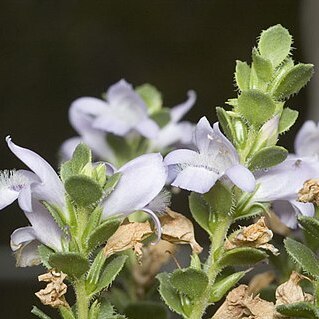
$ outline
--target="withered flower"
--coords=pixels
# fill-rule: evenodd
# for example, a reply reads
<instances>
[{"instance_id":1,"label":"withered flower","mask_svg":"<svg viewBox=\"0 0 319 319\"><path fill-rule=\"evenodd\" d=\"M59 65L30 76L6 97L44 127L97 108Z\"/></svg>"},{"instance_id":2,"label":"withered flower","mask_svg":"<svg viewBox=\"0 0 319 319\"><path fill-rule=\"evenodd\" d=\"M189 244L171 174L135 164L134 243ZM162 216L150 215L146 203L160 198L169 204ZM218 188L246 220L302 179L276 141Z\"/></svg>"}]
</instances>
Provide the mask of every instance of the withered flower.
<instances>
[{"instance_id":1,"label":"withered flower","mask_svg":"<svg viewBox=\"0 0 319 319\"><path fill-rule=\"evenodd\" d=\"M301 275L294 271L293 271L288 281L280 285L276 290L276 306L284 304L289 304L299 302L307 301L311 301L313 300L313 296L309 294L303 292L302 288L299 286L299 282L303 279L307 279L307 278Z\"/></svg>"},{"instance_id":2,"label":"withered flower","mask_svg":"<svg viewBox=\"0 0 319 319\"><path fill-rule=\"evenodd\" d=\"M265 223L265 217L261 217L257 222L249 226L242 228L231 235L227 240L224 247L227 250L233 249L233 248L246 246L250 247L266 249L271 251L274 255L278 255L279 251L271 244L268 242L272 239L273 235L272 231L269 229Z\"/></svg>"},{"instance_id":3,"label":"withered flower","mask_svg":"<svg viewBox=\"0 0 319 319\"><path fill-rule=\"evenodd\" d=\"M283 236L287 236L291 231L280 219L277 214L276 215L273 211L269 211L265 218L266 223L271 230L275 233Z\"/></svg>"},{"instance_id":4,"label":"withered flower","mask_svg":"<svg viewBox=\"0 0 319 319\"><path fill-rule=\"evenodd\" d=\"M244 319L242 318L251 319L275 319L277 315L276 313L275 306L272 302L269 302L262 299L259 296L253 297L253 295L248 293L248 286L244 285L241 285L229 292L227 296L225 301L212 318L213 319Z\"/></svg>"},{"instance_id":5,"label":"withered flower","mask_svg":"<svg viewBox=\"0 0 319 319\"><path fill-rule=\"evenodd\" d=\"M319 205L319 179L309 179L311 180L307 180L303 185L303 187L298 193L298 199L300 202L307 203L307 202L314 203L317 205Z\"/></svg>"},{"instance_id":6,"label":"withered flower","mask_svg":"<svg viewBox=\"0 0 319 319\"><path fill-rule=\"evenodd\" d=\"M135 252L139 259L142 255L142 249L143 245L142 241L154 233L154 231L148 221L141 223L135 222L123 224L119 227L115 233L111 236L107 242L106 246L104 248L104 252L107 257L111 256L115 253L123 251L132 248Z\"/></svg>"},{"instance_id":7,"label":"withered flower","mask_svg":"<svg viewBox=\"0 0 319 319\"><path fill-rule=\"evenodd\" d=\"M160 217L162 228L162 239L175 244L190 244L192 249L193 253L199 254L203 248L196 242L194 232L194 228L192 222L187 218L183 215L173 211L167 208L166 214Z\"/></svg>"},{"instance_id":8,"label":"withered flower","mask_svg":"<svg viewBox=\"0 0 319 319\"><path fill-rule=\"evenodd\" d=\"M39 281L48 282L47 287L34 294L40 299L40 300L44 305L48 305L54 308L57 308L61 306L70 307L66 301L64 296L67 291L67 285L63 282L67 275L62 272L57 272L52 269L47 273L39 276L38 279Z\"/></svg>"}]
</instances>

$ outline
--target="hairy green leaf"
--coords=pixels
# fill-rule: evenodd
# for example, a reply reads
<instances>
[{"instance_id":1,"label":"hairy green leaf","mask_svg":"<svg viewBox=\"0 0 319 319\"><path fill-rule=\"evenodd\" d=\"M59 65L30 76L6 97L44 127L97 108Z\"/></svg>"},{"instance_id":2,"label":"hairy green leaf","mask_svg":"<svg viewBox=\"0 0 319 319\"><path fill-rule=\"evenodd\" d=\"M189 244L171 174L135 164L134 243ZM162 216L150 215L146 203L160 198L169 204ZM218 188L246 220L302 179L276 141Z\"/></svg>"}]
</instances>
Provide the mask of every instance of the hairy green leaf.
<instances>
[{"instance_id":1,"label":"hairy green leaf","mask_svg":"<svg viewBox=\"0 0 319 319\"><path fill-rule=\"evenodd\" d=\"M189 204L192 215L196 222L205 230L209 233L211 232L209 226L209 222L210 210L208 205L206 201L204 200L202 196L196 193L192 193L189 197Z\"/></svg>"},{"instance_id":2,"label":"hairy green leaf","mask_svg":"<svg viewBox=\"0 0 319 319\"><path fill-rule=\"evenodd\" d=\"M319 310L313 305L309 303L303 302L299 302L297 303L281 305L277 306L276 309L278 312L285 316L301 318L318 319L319 319Z\"/></svg>"},{"instance_id":3,"label":"hairy green leaf","mask_svg":"<svg viewBox=\"0 0 319 319\"><path fill-rule=\"evenodd\" d=\"M134 90L139 94L146 104L148 108L149 114L152 114L160 110L162 106L162 96L161 94L153 85L149 84L144 84L140 86L139 86Z\"/></svg>"},{"instance_id":4,"label":"hairy green leaf","mask_svg":"<svg viewBox=\"0 0 319 319\"><path fill-rule=\"evenodd\" d=\"M133 319L168 319L168 315L165 306L157 302L151 301L140 301L138 302L132 303L128 305L128 306L125 310L125 314L128 318Z\"/></svg>"},{"instance_id":5,"label":"hairy green leaf","mask_svg":"<svg viewBox=\"0 0 319 319\"><path fill-rule=\"evenodd\" d=\"M237 60L236 63L235 79L238 87L241 91L247 90L249 89L250 77L251 70L249 65L245 62L244 62Z\"/></svg>"},{"instance_id":6,"label":"hairy green leaf","mask_svg":"<svg viewBox=\"0 0 319 319\"><path fill-rule=\"evenodd\" d=\"M38 318L43 319L51 319L51 317L50 317L43 312L38 308L35 306L34 305L31 311L31 313L38 317Z\"/></svg>"}]
</instances>

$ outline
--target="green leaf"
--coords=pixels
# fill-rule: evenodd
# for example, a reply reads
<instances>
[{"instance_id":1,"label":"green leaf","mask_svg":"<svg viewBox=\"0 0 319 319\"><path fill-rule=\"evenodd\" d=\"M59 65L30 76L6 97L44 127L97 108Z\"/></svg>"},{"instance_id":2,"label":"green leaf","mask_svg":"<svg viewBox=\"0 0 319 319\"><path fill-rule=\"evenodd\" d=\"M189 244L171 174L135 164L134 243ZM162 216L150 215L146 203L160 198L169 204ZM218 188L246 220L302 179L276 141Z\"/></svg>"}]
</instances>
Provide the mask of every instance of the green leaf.
<instances>
[{"instance_id":1,"label":"green leaf","mask_svg":"<svg viewBox=\"0 0 319 319\"><path fill-rule=\"evenodd\" d=\"M83 175L76 175L78 176L73 176L69 178L65 182L65 188L67 192L77 205L84 207L94 204L102 197L103 191L100 185L95 181L87 176Z\"/></svg>"},{"instance_id":2,"label":"green leaf","mask_svg":"<svg viewBox=\"0 0 319 319\"><path fill-rule=\"evenodd\" d=\"M100 277L101 271L103 267L106 260L106 256L103 249L101 249L96 256L87 274L86 279L86 291L90 293L95 290L98 281Z\"/></svg>"},{"instance_id":3,"label":"green leaf","mask_svg":"<svg viewBox=\"0 0 319 319\"><path fill-rule=\"evenodd\" d=\"M105 299L103 299L100 306L100 311L98 319L105 319L112 318L113 314L114 316L115 314L114 308L110 302Z\"/></svg>"},{"instance_id":4,"label":"green leaf","mask_svg":"<svg viewBox=\"0 0 319 319\"><path fill-rule=\"evenodd\" d=\"M244 277L246 273L245 271L241 271L241 272L234 273L228 276L227 277L215 282L212 288L210 300L210 302L214 303L217 302L223 298L230 289L238 283L238 281Z\"/></svg>"},{"instance_id":5,"label":"green leaf","mask_svg":"<svg viewBox=\"0 0 319 319\"><path fill-rule=\"evenodd\" d=\"M93 295L101 291L111 285L111 284L115 279L122 269L123 268L126 261L127 257L126 255L121 255L116 257L107 264L106 265L104 269L97 282L96 287L93 291L88 293Z\"/></svg>"},{"instance_id":6,"label":"green leaf","mask_svg":"<svg viewBox=\"0 0 319 319\"><path fill-rule=\"evenodd\" d=\"M118 172L109 177L105 185L104 186L104 192L105 196L108 196L114 190L120 179L122 175L120 172Z\"/></svg>"},{"instance_id":7,"label":"green leaf","mask_svg":"<svg viewBox=\"0 0 319 319\"><path fill-rule=\"evenodd\" d=\"M52 254L49 258L49 264L54 268L59 271L61 271L72 277L80 278L89 268L89 264L88 260L78 253L72 252L66 252L64 253L56 253Z\"/></svg>"},{"instance_id":8,"label":"green leaf","mask_svg":"<svg viewBox=\"0 0 319 319\"><path fill-rule=\"evenodd\" d=\"M194 192L190 194L189 199L189 204L192 215L196 222L205 230L210 234L211 232L209 226L209 222L210 210L208 205L201 195L198 194Z\"/></svg>"},{"instance_id":9,"label":"green leaf","mask_svg":"<svg viewBox=\"0 0 319 319\"><path fill-rule=\"evenodd\" d=\"M208 278L206 274L201 270L196 269L192 268L185 269L178 269L173 272L170 279L171 284L180 292L186 295L192 299L199 298L204 291L208 285Z\"/></svg>"},{"instance_id":10,"label":"green leaf","mask_svg":"<svg viewBox=\"0 0 319 319\"><path fill-rule=\"evenodd\" d=\"M168 319L168 315L166 310L164 306L161 304L157 302L149 301L140 301L138 302L132 303L128 305L128 306L125 310L125 314L128 318L133 319Z\"/></svg>"},{"instance_id":11,"label":"green leaf","mask_svg":"<svg viewBox=\"0 0 319 319\"><path fill-rule=\"evenodd\" d=\"M319 240L319 221L316 219L308 216L300 215L298 217L298 221L299 223L302 227L304 231L305 231L314 238L317 238L315 239Z\"/></svg>"},{"instance_id":12,"label":"green leaf","mask_svg":"<svg viewBox=\"0 0 319 319\"><path fill-rule=\"evenodd\" d=\"M294 261L303 269L303 271L312 276L318 279L319 277L319 269L318 260L313 252L306 246L290 238L286 238L284 241L285 247L289 255L292 259Z\"/></svg>"},{"instance_id":13,"label":"green leaf","mask_svg":"<svg viewBox=\"0 0 319 319\"><path fill-rule=\"evenodd\" d=\"M298 117L299 112L295 110L293 110L289 108L284 108L279 121L278 133L280 134L285 132L289 130L293 125L297 119Z\"/></svg>"},{"instance_id":14,"label":"green leaf","mask_svg":"<svg viewBox=\"0 0 319 319\"><path fill-rule=\"evenodd\" d=\"M88 239L95 230L99 225L101 220L102 210L102 208L100 207L96 207L90 215L86 226L83 232L82 238L84 242L88 243Z\"/></svg>"},{"instance_id":15,"label":"green leaf","mask_svg":"<svg viewBox=\"0 0 319 319\"><path fill-rule=\"evenodd\" d=\"M51 319L51 317L50 317L43 312L38 308L35 306L34 305L31 311L31 313L38 317L38 318L43 319Z\"/></svg>"},{"instance_id":16,"label":"green leaf","mask_svg":"<svg viewBox=\"0 0 319 319\"><path fill-rule=\"evenodd\" d=\"M263 124L273 116L276 108L276 104L274 102L269 96L258 90L254 89L245 91L239 96L237 109L240 114L251 124L258 127Z\"/></svg>"},{"instance_id":17,"label":"green leaf","mask_svg":"<svg viewBox=\"0 0 319 319\"><path fill-rule=\"evenodd\" d=\"M274 88L272 93L274 98L278 100L288 99L290 96L299 92L302 87L304 87L311 78L314 72L314 68L312 64L302 64L300 63L295 66L285 73Z\"/></svg>"},{"instance_id":18,"label":"green leaf","mask_svg":"<svg viewBox=\"0 0 319 319\"><path fill-rule=\"evenodd\" d=\"M233 205L233 197L232 193L230 189L220 182L217 182L210 191L204 194L203 197L210 207L211 212L224 214L228 214L231 212Z\"/></svg>"},{"instance_id":19,"label":"green leaf","mask_svg":"<svg viewBox=\"0 0 319 319\"><path fill-rule=\"evenodd\" d=\"M162 96L161 94L153 85L149 84L144 84L140 86L139 86L134 90L139 94L146 104L148 108L149 114L151 114L160 110L162 106Z\"/></svg>"},{"instance_id":20,"label":"green leaf","mask_svg":"<svg viewBox=\"0 0 319 319\"><path fill-rule=\"evenodd\" d=\"M304 302L300 302L296 303L276 306L276 310L280 313L285 316L301 318L319 319L319 310L313 305L309 303Z\"/></svg>"},{"instance_id":21,"label":"green leaf","mask_svg":"<svg viewBox=\"0 0 319 319\"><path fill-rule=\"evenodd\" d=\"M82 143L80 143L76 148L72 156L72 163L73 173L76 174L80 173L83 168L88 164L86 163L91 163L92 159L92 156L90 148L86 145Z\"/></svg>"},{"instance_id":22,"label":"green leaf","mask_svg":"<svg viewBox=\"0 0 319 319\"><path fill-rule=\"evenodd\" d=\"M238 87L241 91L247 90L249 89L250 77L251 70L249 66L246 62L244 62L237 60L236 63L235 79Z\"/></svg>"},{"instance_id":23,"label":"green leaf","mask_svg":"<svg viewBox=\"0 0 319 319\"><path fill-rule=\"evenodd\" d=\"M272 64L270 60L261 56L258 52L256 48L254 48L252 54L253 63L253 67L255 71L258 78L259 79L265 82L269 82L272 78L273 74L273 69Z\"/></svg>"},{"instance_id":24,"label":"green leaf","mask_svg":"<svg viewBox=\"0 0 319 319\"><path fill-rule=\"evenodd\" d=\"M160 283L159 290L161 297L165 302L171 310L183 316L184 313L179 294L172 285L170 281L170 274L166 273L161 273L156 276Z\"/></svg>"},{"instance_id":25,"label":"green leaf","mask_svg":"<svg viewBox=\"0 0 319 319\"><path fill-rule=\"evenodd\" d=\"M222 257L219 262L219 263L222 267L231 266L236 266L234 265L240 266L253 265L267 258L269 256L263 251L259 250L255 248L247 247L238 247L240 248L235 248L224 252L223 256Z\"/></svg>"},{"instance_id":26,"label":"green leaf","mask_svg":"<svg viewBox=\"0 0 319 319\"><path fill-rule=\"evenodd\" d=\"M61 230L62 228L62 231L67 224L68 226L68 221L67 223L65 214L60 208L53 204L49 203L45 201L42 201L42 203L47 209L48 210L55 221L59 226Z\"/></svg>"},{"instance_id":27,"label":"green leaf","mask_svg":"<svg viewBox=\"0 0 319 319\"><path fill-rule=\"evenodd\" d=\"M75 317L71 309L70 308L62 307L63 306L59 307L60 312L63 319L75 319ZM90 317L89 319L91 319ZM92 319L94 319L93 317Z\"/></svg>"},{"instance_id":28,"label":"green leaf","mask_svg":"<svg viewBox=\"0 0 319 319\"><path fill-rule=\"evenodd\" d=\"M289 55L291 49L292 41L292 37L289 33L287 29L278 24L267 29L262 32L259 40L258 47L260 53L264 58L269 59L272 63L273 67L277 67L281 63L283 62L285 58Z\"/></svg>"},{"instance_id":29,"label":"green leaf","mask_svg":"<svg viewBox=\"0 0 319 319\"><path fill-rule=\"evenodd\" d=\"M75 175L73 171L73 167L72 160L71 160L64 162L61 166L60 171L60 175L63 182L64 182L70 177L74 175Z\"/></svg>"},{"instance_id":30,"label":"green leaf","mask_svg":"<svg viewBox=\"0 0 319 319\"><path fill-rule=\"evenodd\" d=\"M151 118L158 124L160 128L162 128L168 124L170 122L171 118L169 110L165 108L160 110L155 113L152 114Z\"/></svg>"},{"instance_id":31,"label":"green leaf","mask_svg":"<svg viewBox=\"0 0 319 319\"><path fill-rule=\"evenodd\" d=\"M52 267L49 263L49 259L52 254L54 254L54 251L46 246L45 245L41 245L38 247L38 251L41 259L41 263L48 269L51 269Z\"/></svg>"},{"instance_id":32,"label":"green leaf","mask_svg":"<svg viewBox=\"0 0 319 319\"><path fill-rule=\"evenodd\" d=\"M279 164L284 161L287 157L288 155L288 151L284 148L280 146L269 146L271 147L266 147L255 153L253 157L251 158L249 162L248 167L251 171L254 171L260 169L269 168Z\"/></svg>"},{"instance_id":33,"label":"green leaf","mask_svg":"<svg viewBox=\"0 0 319 319\"><path fill-rule=\"evenodd\" d=\"M106 220L101 224L97 227L95 229L91 234L88 240L88 247L89 251L93 250L96 247L102 244L103 244L113 235L120 225L121 221L117 218L109 218Z\"/></svg>"}]
</instances>

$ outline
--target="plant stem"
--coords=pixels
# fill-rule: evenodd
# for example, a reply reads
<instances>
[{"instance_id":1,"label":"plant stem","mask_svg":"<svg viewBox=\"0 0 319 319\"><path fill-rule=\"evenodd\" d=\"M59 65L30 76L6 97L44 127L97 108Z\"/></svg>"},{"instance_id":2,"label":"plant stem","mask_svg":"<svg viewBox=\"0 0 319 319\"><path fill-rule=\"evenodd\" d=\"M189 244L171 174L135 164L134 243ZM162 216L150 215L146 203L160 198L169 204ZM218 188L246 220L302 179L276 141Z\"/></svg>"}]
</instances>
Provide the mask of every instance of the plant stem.
<instances>
[{"instance_id":1,"label":"plant stem","mask_svg":"<svg viewBox=\"0 0 319 319\"><path fill-rule=\"evenodd\" d=\"M85 285L85 280L81 278L81 279L76 282L75 281L74 287L76 294L77 315L77 319L88 319L89 307L90 299L86 292Z\"/></svg>"},{"instance_id":2,"label":"plant stem","mask_svg":"<svg viewBox=\"0 0 319 319\"><path fill-rule=\"evenodd\" d=\"M222 247L229 228L232 222L232 218L230 216L226 216L218 222L218 226L214 232L211 237L211 241L210 254L207 260L205 265L204 270L208 276L209 282L207 287L201 296L195 301L191 314L187 319L197 319L201 318L210 303L210 297L213 285L217 276L221 269L218 263L222 251Z\"/></svg>"}]
</instances>

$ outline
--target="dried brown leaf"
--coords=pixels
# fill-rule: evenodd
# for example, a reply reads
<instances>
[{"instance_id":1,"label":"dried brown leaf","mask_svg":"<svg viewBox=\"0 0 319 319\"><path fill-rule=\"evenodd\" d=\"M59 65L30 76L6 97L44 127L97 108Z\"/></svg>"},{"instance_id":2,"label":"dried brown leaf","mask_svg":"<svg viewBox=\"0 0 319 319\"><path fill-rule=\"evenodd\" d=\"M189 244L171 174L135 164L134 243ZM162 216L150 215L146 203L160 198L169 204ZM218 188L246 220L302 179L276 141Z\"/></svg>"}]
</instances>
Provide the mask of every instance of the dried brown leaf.
<instances>
[{"instance_id":1,"label":"dried brown leaf","mask_svg":"<svg viewBox=\"0 0 319 319\"><path fill-rule=\"evenodd\" d=\"M314 203L317 205L319 205L319 179L310 179L304 183L303 187L301 190L300 189L298 194L299 196L299 201L301 202L308 203L306 202Z\"/></svg>"},{"instance_id":2,"label":"dried brown leaf","mask_svg":"<svg viewBox=\"0 0 319 319\"><path fill-rule=\"evenodd\" d=\"M134 222L123 224L119 227L115 233L111 236L107 242L106 246L104 248L104 252L107 257L111 256L115 253L123 251L132 248L135 252L139 259L142 255L142 249L143 245L142 241L154 233L153 229L148 221L142 223Z\"/></svg>"},{"instance_id":3,"label":"dried brown leaf","mask_svg":"<svg viewBox=\"0 0 319 319\"><path fill-rule=\"evenodd\" d=\"M225 249L228 250L238 247L248 246L249 247L260 248L270 250L274 255L278 255L279 251L272 245L268 243L273 237L273 232L269 229L265 223L265 217L261 217L257 222L251 225L242 228L231 235L227 240L224 246Z\"/></svg>"},{"instance_id":4,"label":"dried brown leaf","mask_svg":"<svg viewBox=\"0 0 319 319\"><path fill-rule=\"evenodd\" d=\"M160 217L162 228L162 239L175 244L190 244L191 247L194 253L199 254L203 248L196 242L194 232L194 228L192 222L187 218L183 215L173 211L167 208L166 214Z\"/></svg>"},{"instance_id":5,"label":"dried brown leaf","mask_svg":"<svg viewBox=\"0 0 319 319\"><path fill-rule=\"evenodd\" d=\"M44 305L48 305L55 308L62 306L70 308L66 301L64 296L67 291L67 285L63 282L67 275L62 272L56 272L55 270L51 270L47 273L39 276L38 279L39 281L48 282L47 287L34 294L40 299L40 300Z\"/></svg>"}]
</instances>

